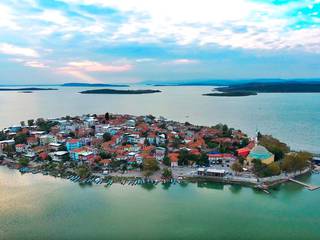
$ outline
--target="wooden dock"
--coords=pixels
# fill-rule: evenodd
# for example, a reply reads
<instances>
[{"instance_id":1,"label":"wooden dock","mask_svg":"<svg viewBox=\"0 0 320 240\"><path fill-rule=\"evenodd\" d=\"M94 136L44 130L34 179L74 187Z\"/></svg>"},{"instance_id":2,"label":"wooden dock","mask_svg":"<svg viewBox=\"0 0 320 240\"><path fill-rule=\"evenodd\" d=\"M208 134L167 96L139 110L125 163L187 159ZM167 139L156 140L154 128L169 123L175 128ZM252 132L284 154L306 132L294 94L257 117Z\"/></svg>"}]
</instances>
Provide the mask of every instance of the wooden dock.
<instances>
[{"instance_id":1,"label":"wooden dock","mask_svg":"<svg viewBox=\"0 0 320 240\"><path fill-rule=\"evenodd\" d=\"M287 179L292 182L296 183L303 186L307 189L311 191L313 191L319 189L320 189L320 186L316 186L310 185L294 179L292 178Z\"/></svg>"}]
</instances>

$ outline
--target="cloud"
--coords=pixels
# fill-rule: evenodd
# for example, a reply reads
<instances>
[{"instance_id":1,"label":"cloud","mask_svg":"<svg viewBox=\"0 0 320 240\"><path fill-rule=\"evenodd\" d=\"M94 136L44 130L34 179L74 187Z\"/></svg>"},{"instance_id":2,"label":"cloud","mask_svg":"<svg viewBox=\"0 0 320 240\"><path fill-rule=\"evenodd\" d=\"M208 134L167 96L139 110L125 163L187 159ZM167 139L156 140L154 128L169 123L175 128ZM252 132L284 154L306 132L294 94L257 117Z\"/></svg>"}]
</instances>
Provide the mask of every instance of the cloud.
<instances>
[{"instance_id":1,"label":"cloud","mask_svg":"<svg viewBox=\"0 0 320 240\"><path fill-rule=\"evenodd\" d=\"M46 64L37 60L25 58L13 58L9 59L9 61L14 62L20 63L25 66L35 68L48 68L50 67Z\"/></svg>"},{"instance_id":2,"label":"cloud","mask_svg":"<svg viewBox=\"0 0 320 240\"><path fill-rule=\"evenodd\" d=\"M27 57L31 57L35 58L39 57L39 53L35 50L34 49L21 47L6 43L0 43L0 53L8 55L13 55Z\"/></svg>"},{"instance_id":3,"label":"cloud","mask_svg":"<svg viewBox=\"0 0 320 240\"><path fill-rule=\"evenodd\" d=\"M186 1L176 0L107 0L63 0L67 3L75 5L90 5L98 7L106 7L115 9L127 16L127 20L120 24L110 37L104 39L116 42L156 43L160 44L168 41L173 41L179 45L197 44L202 45L215 45L234 48L270 50L283 48L290 49L306 45L306 50L310 49L309 42L307 39L303 39L299 44L291 40L297 37L293 37L300 34L289 26L296 23L301 18L310 21L308 28L313 32L312 23L319 27L318 18L308 16L319 16L319 6L315 7L318 1L301 0L303 1L286 1L279 4L275 1L241 0L225 0L221 1L205 0L190 0ZM294 12L303 12L303 8L308 8L311 12L302 13L302 16L298 17L292 14ZM320 51L320 42L317 47ZM291 34L291 38L286 37Z\"/></svg>"},{"instance_id":4,"label":"cloud","mask_svg":"<svg viewBox=\"0 0 320 240\"><path fill-rule=\"evenodd\" d=\"M113 65L91 61L85 60L83 61L75 61L69 62L63 67L58 68L57 71L58 73L70 75L76 78L86 82L87 82L95 83L102 82L88 74L96 72L113 73L119 73L126 72L132 69L133 67L132 65L128 64L117 65Z\"/></svg>"},{"instance_id":5,"label":"cloud","mask_svg":"<svg viewBox=\"0 0 320 240\"><path fill-rule=\"evenodd\" d=\"M48 66L41 62L37 61L25 61L24 64L26 66L34 68L47 68Z\"/></svg>"},{"instance_id":6,"label":"cloud","mask_svg":"<svg viewBox=\"0 0 320 240\"><path fill-rule=\"evenodd\" d=\"M141 58L134 60L138 63L152 62L156 60L157 59L151 58Z\"/></svg>"},{"instance_id":7,"label":"cloud","mask_svg":"<svg viewBox=\"0 0 320 240\"><path fill-rule=\"evenodd\" d=\"M57 72L61 74L68 75L70 75L74 77L79 80L83 81L84 82L94 83L98 83L102 82L93 77L83 72L70 68L59 68Z\"/></svg>"},{"instance_id":8,"label":"cloud","mask_svg":"<svg viewBox=\"0 0 320 240\"><path fill-rule=\"evenodd\" d=\"M20 28L18 24L17 24L15 20L15 16L13 14L12 9L7 6L0 4L0 26L1 28L6 29L19 30Z\"/></svg>"},{"instance_id":9,"label":"cloud","mask_svg":"<svg viewBox=\"0 0 320 240\"><path fill-rule=\"evenodd\" d=\"M194 64L199 62L198 60L190 59L177 59L172 61L169 63L178 64Z\"/></svg>"},{"instance_id":10,"label":"cloud","mask_svg":"<svg viewBox=\"0 0 320 240\"><path fill-rule=\"evenodd\" d=\"M89 61L85 60L87 61L70 62L66 65L68 65L67 68L79 69L80 70L87 72L124 72L128 71L132 69L132 65L128 64L120 65L112 65L104 64L97 62Z\"/></svg>"}]
</instances>

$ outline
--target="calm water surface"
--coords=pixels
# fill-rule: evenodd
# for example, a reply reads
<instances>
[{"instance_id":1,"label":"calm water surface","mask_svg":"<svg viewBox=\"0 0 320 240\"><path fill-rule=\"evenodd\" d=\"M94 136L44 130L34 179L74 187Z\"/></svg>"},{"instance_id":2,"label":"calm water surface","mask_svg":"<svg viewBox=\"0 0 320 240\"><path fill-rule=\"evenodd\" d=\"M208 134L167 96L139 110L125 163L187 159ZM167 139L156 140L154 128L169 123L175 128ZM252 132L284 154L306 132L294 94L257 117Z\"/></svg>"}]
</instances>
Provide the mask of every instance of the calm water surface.
<instances>
[{"instance_id":1,"label":"calm water surface","mask_svg":"<svg viewBox=\"0 0 320 240\"><path fill-rule=\"evenodd\" d=\"M320 191L310 192L292 183L281 186L269 195L243 187L215 184L198 185L190 183L184 186L176 185L169 187L160 186L149 188L115 185L108 189L98 186L84 188L65 180L39 175L22 175L18 172L0 166L0 239L92 239L92 235L99 239L280 239L319 239L320 233ZM294 149L304 149L315 152L320 152L320 94L261 94L257 96L228 98L206 97L200 95L210 91L212 87L159 87L163 92L158 94L142 95L82 95L77 93L83 88L62 88L54 92L37 92L30 94L7 92L0 92L0 128L6 127L24 120L40 117L56 117L89 113L100 113L109 112L139 115L152 114L157 116L161 115L171 119L209 126L221 122L243 130L253 135L256 128L265 133L271 134L290 144ZM320 175L315 175L301 180L320 185Z\"/></svg>"},{"instance_id":2,"label":"calm water surface","mask_svg":"<svg viewBox=\"0 0 320 240\"><path fill-rule=\"evenodd\" d=\"M144 188L140 186L123 186L119 184L113 184L109 189L101 186L82 187L69 181L46 176L28 174L21 176L18 171L0 167L0 239L241 239L245 240L256 239L319 239L320 233L320 210L319 205L320 191L311 192L292 183L281 186L269 195L245 187L215 184L200 184L190 183L186 185L157 186L153 188ZM314 184L320 184L320 174L301 179Z\"/></svg>"},{"instance_id":3,"label":"calm water surface","mask_svg":"<svg viewBox=\"0 0 320 240\"><path fill-rule=\"evenodd\" d=\"M87 113L102 113L106 112L125 113L136 115L152 114L156 116L161 115L177 121L188 121L195 124L212 125L219 123L226 123L233 127L242 129L251 135L258 129L264 133L271 134L290 144L293 149L302 149L320 153L320 94L260 94L256 96L242 97L208 97L200 95L211 91L212 87L148 87L163 90L162 93L139 95L84 95L77 93L87 88L60 88L56 91L35 92L31 94L11 92L0 92L0 128L6 127L24 120L40 117L57 117Z\"/></svg>"}]
</instances>

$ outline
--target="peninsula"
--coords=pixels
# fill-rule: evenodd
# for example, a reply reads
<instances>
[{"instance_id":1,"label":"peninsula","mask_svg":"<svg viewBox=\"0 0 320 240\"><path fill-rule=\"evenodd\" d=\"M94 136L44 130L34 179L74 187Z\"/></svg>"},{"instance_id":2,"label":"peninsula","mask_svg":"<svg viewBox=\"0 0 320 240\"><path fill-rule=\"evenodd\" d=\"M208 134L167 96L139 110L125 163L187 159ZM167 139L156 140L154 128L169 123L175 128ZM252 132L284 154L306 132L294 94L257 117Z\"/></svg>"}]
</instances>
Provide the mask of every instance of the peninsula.
<instances>
[{"instance_id":1,"label":"peninsula","mask_svg":"<svg viewBox=\"0 0 320 240\"><path fill-rule=\"evenodd\" d=\"M6 128L0 132L0 164L17 169L22 173L40 173L69 179L82 184L99 184L104 183L108 186L115 182L132 185L141 184L175 183L182 181L216 181L226 183L243 184L264 189L274 183L286 181L291 177L310 171L310 162L312 155L306 152L292 152L286 144L270 136L259 134L254 138L250 138L240 130L234 129L222 124L211 127L193 125L187 122L183 123L168 120L163 117L122 115L106 113L102 115L95 114L71 117L69 116L47 120L41 118L34 120L22 121L19 125Z\"/></svg>"},{"instance_id":2,"label":"peninsula","mask_svg":"<svg viewBox=\"0 0 320 240\"><path fill-rule=\"evenodd\" d=\"M320 82L305 82L307 83L299 82L251 82L253 83L233 84L228 86L220 87L213 89L219 92L203 94L203 96L231 97L237 97L257 95L259 93L320 93Z\"/></svg>"},{"instance_id":3,"label":"peninsula","mask_svg":"<svg viewBox=\"0 0 320 240\"><path fill-rule=\"evenodd\" d=\"M82 94L145 94L158 93L162 91L158 90L152 90L148 89L144 90L127 90L109 89L94 89L92 90L88 90L79 92Z\"/></svg>"},{"instance_id":4,"label":"peninsula","mask_svg":"<svg viewBox=\"0 0 320 240\"><path fill-rule=\"evenodd\" d=\"M263 93L320 93L320 82L253 82L251 83L230 85L226 87L222 87L216 88L218 91L225 92L234 92L241 91Z\"/></svg>"}]
</instances>

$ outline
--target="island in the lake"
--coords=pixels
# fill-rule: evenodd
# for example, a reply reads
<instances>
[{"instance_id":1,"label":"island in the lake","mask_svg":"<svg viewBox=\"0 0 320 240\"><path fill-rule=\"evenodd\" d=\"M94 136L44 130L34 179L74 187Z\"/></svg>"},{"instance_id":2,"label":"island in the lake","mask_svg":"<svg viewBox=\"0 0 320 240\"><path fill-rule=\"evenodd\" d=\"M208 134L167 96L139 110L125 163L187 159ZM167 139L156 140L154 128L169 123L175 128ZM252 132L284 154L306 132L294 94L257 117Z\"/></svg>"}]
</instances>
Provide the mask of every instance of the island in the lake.
<instances>
[{"instance_id":1,"label":"island in the lake","mask_svg":"<svg viewBox=\"0 0 320 240\"><path fill-rule=\"evenodd\" d=\"M250 83L234 84L222 87L215 88L215 90L219 92L203 94L205 96L231 97L240 96L247 96L256 95L259 93L320 93L320 82L252 82Z\"/></svg>"},{"instance_id":2,"label":"island in the lake","mask_svg":"<svg viewBox=\"0 0 320 240\"><path fill-rule=\"evenodd\" d=\"M38 88L34 87L32 88L0 88L0 91L12 91L23 92L27 92L29 93L33 91L48 91L57 90L59 89L51 88Z\"/></svg>"},{"instance_id":3,"label":"island in the lake","mask_svg":"<svg viewBox=\"0 0 320 240\"><path fill-rule=\"evenodd\" d=\"M236 91L232 92L218 92L203 94L203 96L209 96L226 97L239 97L246 96L257 95L257 93L256 92L242 91Z\"/></svg>"},{"instance_id":4,"label":"island in the lake","mask_svg":"<svg viewBox=\"0 0 320 240\"><path fill-rule=\"evenodd\" d=\"M96 83L65 83L60 86L65 87L129 87L129 85L119 84L112 84Z\"/></svg>"},{"instance_id":5,"label":"island in the lake","mask_svg":"<svg viewBox=\"0 0 320 240\"><path fill-rule=\"evenodd\" d=\"M117 181L122 184L137 185L142 184L175 183L183 181L214 181L231 184L240 184L254 187L267 191L268 187L287 181L291 178L311 171L311 166L312 153L292 151L286 144L271 136L258 133L255 138L251 138L241 131L222 124L210 127L194 125L188 122L182 123L165 119L164 117L123 115L106 113L101 115L95 114L71 117L69 116L47 120L40 118L35 120L21 121L20 125L11 126L0 131L0 164L17 169L22 173L40 173L68 179L83 184L98 184L105 183L106 187ZM311 186L308 190L316 190Z\"/></svg>"},{"instance_id":6,"label":"island in the lake","mask_svg":"<svg viewBox=\"0 0 320 240\"><path fill-rule=\"evenodd\" d=\"M146 89L138 90L127 90L109 89L95 89L91 90L88 90L79 92L82 94L149 94L162 92L159 90Z\"/></svg>"}]
</instances>

